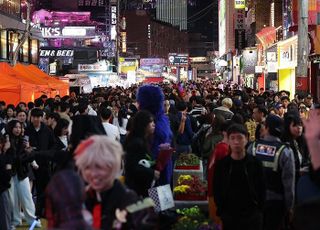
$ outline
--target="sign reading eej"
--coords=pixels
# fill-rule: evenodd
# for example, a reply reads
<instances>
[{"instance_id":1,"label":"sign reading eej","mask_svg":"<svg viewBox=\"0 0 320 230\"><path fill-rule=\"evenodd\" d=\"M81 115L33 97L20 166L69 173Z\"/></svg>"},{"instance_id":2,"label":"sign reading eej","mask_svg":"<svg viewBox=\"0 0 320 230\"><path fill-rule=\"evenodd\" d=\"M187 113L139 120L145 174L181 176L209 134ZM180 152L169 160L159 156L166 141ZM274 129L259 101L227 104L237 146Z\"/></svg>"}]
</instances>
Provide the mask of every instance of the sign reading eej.
<instances>
[{"instance_id":1,"label":"sign reading eej","mask_svg":"<svg viewBox=\"0 0 320 230\"><path fill-rule=\"evenodd\" d=\"M235 0L234 4L235 2L235 9L245 9L245 0Z\"/></svg>"},{"instance_id":2,"label":"sign reading eej","mask_svg":"<svg viewBox=\"0 0 320 230\"><path fill-rule=\"evenodd\" d=\"M67 26L63 28L59 27L42 27L41 29L42 35L44 38L48 38L67 37L81 37L94 36L95 32L95 28L94 26L82 27L71 26Z\"/></svg>"},{"instance_id":3,"label":"sign reading eej","mask_svg":"<svg viewBox=\"0 0 320 230\"><path fill-rule=\"evenodd\" d=\"M40 51L39 56L42 57L73 57L74 53L74 50L70 49L50 49L46 50L46 49L44 50L40 49Z\"/></svg>"}]
</instances>

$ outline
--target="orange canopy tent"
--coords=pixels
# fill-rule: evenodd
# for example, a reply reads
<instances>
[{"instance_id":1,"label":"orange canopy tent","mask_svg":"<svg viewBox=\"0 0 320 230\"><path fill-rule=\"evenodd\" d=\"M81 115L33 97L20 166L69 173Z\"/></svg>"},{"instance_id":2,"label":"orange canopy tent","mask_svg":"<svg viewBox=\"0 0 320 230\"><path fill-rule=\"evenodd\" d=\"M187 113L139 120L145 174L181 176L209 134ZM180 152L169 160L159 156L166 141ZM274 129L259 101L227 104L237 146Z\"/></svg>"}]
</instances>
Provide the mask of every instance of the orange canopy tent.
<instances>
[{"instance_id":1,"label":"orange canopy tent","mask_svg":"<svg viewBox=\"0 0 320 230\"><path fill-rule=\"evenodd\" d=\"M22 85L28 86L30 90L33 89L30 93L34 96L31 98L37 98L41 96L43 94L48 94L49 90L48 85L44 85L43 83L38 81L30 76L27 76L27 74L18 72L13 69L8 63L0 63L0 70L1 74L5 76L7 78L0 79L0 82L4 82L5 83L9 76L12 79L16 80L16 83Z\"/></svg>"},{"instance_id":2,"label":"orange canopy tent","mask_svg":"<svg viewBox=\"0 0 320 230\"><path fill-rule=\"evenodd\" d=\"M25 102L34 101L34 92L36 91L36 87L33 85L29 83L20 80L9 75L2 71L0 73L0 100L4 101L8 104L17 104L21 101Z\"/></svg>"},{"instance_id":3,"label":"orange canopy tent","mask_svg":"<svg viewBox=\"0 0 320 230\"><path fill-rule=\"evenodd\" d=\"M69 84L48 75L39 69L37 66L33 65L24 66L25 68L39 76L48 81L52 84L52 88L56 89L57 94L61 95L59 96L64 96L69 94Z\"/></svg>"},{"instance_id":4,"label":"orange canopy tent","mask_svg":"<svg viewBox=\"0 0 320 230\"><path fill-rule=\"evenodd\" d=\"M48 94L50 93L50 88L49 83L45 80L28 71L26 71L22 64L17 63L14 67L11 67L17 74L25 80L28 81L32 82L37 85L42 86L45 90L45 94L47 94L49 96Z\"/></svg>"}]
</instances>

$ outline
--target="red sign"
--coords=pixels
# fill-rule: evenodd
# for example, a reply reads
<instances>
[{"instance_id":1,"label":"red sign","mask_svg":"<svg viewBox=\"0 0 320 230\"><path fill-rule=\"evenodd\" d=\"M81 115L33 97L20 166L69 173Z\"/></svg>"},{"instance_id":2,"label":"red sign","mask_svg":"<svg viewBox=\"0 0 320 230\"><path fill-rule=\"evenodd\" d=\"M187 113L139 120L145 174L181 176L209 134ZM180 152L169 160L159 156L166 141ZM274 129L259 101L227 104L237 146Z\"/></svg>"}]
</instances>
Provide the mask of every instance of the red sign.
<instances>
[{"instance_id":1,"label":"red sign","mask_svg":"<svg viewBox=\"0 0 320 230\"><path fill-rule=\"evenodd\" d=\"M308 89L308 79L310 78L306 77L297 77L296 84L296 90L303 91L307 91Z\"/></svg>"}]
</instances>

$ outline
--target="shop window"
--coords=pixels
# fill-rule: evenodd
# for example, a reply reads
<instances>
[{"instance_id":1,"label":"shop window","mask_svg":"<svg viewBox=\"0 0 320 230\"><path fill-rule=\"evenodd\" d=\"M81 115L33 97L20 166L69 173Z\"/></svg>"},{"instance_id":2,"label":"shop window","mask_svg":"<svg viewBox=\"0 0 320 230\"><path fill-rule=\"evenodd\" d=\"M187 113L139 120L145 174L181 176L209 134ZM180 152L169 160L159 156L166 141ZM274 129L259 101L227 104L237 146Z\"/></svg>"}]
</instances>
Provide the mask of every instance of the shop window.
<instances>
[{"instance_id":1,"label":"shop window","mask_svg":"<svg viewBox=\"0 0 320 230\"><path fill-rule=\"evenodd\" d=\"M8 58L7 55L7 32L8 31L5 30L1 31L1 42L0 40L1 44L1 57L2 59L6 59Z\"/></svg>"},{"instance_id":2,"label":"shop window","mask_svg":"<svg viewBox=\"0 0 320 230\"><path fill-rule=\"evenodd\" d=\"M19 41L18 36L19 38L19 34L17 33L15 33L11 31L9 33L9 59L12 60L14 53L18 45Z\"/></svg>"},{"instance_id":3,"label":"shop window","mask_svg":"<svg viewBox=\"0 0 320 230\"><path fill-rule=\"evenodd\" d=\"M38 62L38 40L34 39L32 39L30 43L31 49L31 63L33 64L37 64Z\"/></svg>"},{"instance_id":4,"label":"shop window","mask_svg":"<svg viewBox=\"0 0 320 230\"><path fill-rule=\"evenodd\" d=\"M22 55L22 61L27 63L28 61L29 63L29 39L26 39L26 40L23 45L22 48L22 53L21 51Z\"/></svg>"},{"instance_id":5,"label":"shop window","mask_svg":"<svg viewBox=\"0 0 320 230\"><path fill-rule=\"evenodd\" d=\"M20 18L20 0L0 0L0 11L1 11L12 16L14 16L18 18Z\"/></svg>"}]
</instances>

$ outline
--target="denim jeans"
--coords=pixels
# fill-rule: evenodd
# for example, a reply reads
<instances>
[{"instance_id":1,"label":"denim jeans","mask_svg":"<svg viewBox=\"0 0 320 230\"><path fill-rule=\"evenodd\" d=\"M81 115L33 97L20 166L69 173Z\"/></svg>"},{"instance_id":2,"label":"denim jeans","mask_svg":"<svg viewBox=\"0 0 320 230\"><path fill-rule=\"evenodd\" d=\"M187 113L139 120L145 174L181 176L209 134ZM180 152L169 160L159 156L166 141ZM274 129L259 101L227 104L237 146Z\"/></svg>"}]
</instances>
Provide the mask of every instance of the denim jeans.
<instances>
[{"instance_id":1,"label":"denim jeans","mask_svg":"<svg viewBox=\"0 0 320 230\"><path fill-rule=\"evenodd\" d=\"M9 190L10 198L13 210L13 214L12 225L15 226L19 225L22 223L20 210L23 209L25 217L26 220L29 225L36 219L35 212L35 205L33 201L28 177L20 181L17 176L18 175L16 175L12 177L11 182L11 186Z\"/></svg>"},{"instance_id":2,"label":"denim jeans","mask_svg":"<svg viewBox=\"0 0 320 230\"><path fill-rule=\"evenodd\" d=\"M10 199L8 190L1 192L0 195L0 228L3 229L10 229L11 223L11 211L12 211Z\"/></svg>"}]
</instances>

